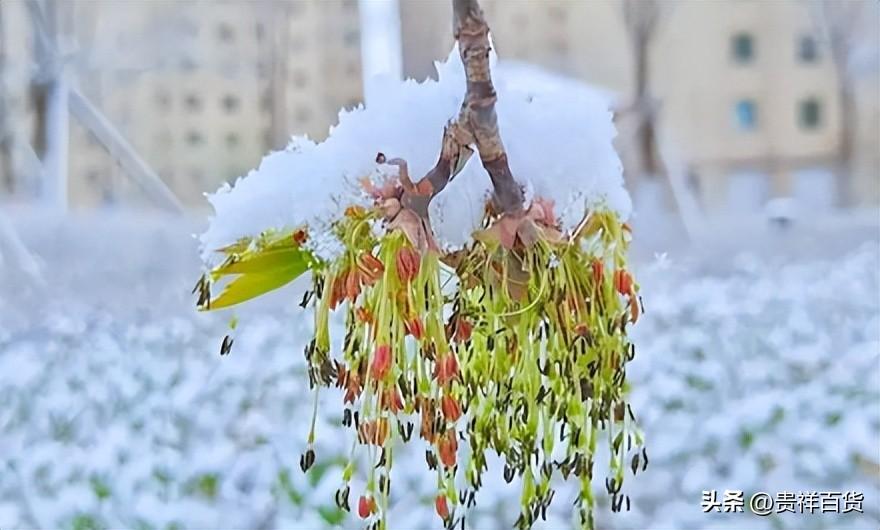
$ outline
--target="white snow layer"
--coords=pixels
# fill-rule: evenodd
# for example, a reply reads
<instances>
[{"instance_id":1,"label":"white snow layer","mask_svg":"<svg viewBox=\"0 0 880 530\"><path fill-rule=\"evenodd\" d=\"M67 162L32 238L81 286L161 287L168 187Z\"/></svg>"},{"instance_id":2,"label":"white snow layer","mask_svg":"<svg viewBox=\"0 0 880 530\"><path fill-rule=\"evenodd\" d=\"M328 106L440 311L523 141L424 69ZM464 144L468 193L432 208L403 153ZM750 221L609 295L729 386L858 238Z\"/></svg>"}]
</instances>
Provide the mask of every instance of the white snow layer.
<instances>
[{"instance_id":1,"label":"white snow layer","mask_svg":"<svg viewBox=\"0 0 880 530\"><path fill-rule=\"evenodd\" d=\"M318 233L347 206L367 200L358 187L358 179L396 172L393 167L375 164L376 153L406 159L412 180L421 179L437 162L444 125L457 115L465 90L464 72L456 45L445 62L436 64L439 80L413 81L380 80L385 85L367 105L339 112L339 124L332 128L327 140L319 144L303 137L295 137L285 150L268 154L254 171L208 196L216 215L201 238L203 257L208 264L216 260L215 250L242 237L257 235L268 228L281 229L308 225ZM498 95L497 112L513 175L531 197L538 196L553 200L565 228L573 228L590 205L604 203L626 219L632 206L623 185L621 162L611 142L616 134L609 108L609 96L580 83L550 74L531 66L501 61L493 65L493 76ZM431 204L432 225L442 245L457 248L467 242L479 222L492 185L477 156L473 156L463 170ZM319 255L333 254L329 248L317 248Z\"/></svg>"},{"instance_id":2,"label":"white snow layer","mask_svg":"<svg viewBox=\"0 0 880 530\"><path fill-rule=\"evenodd\" d=\"M25 277L5 268L0 283L0 528L254 529L321 530L363 528L363 519L336 511L332 500L354 437L341 426L342 391L322 389L316 446L317 464L305 475L297 463L306 446L313 400L301 351L311 338L311 315L289 302L300 297L290 291L241 308L232 355L217 355L229 314L195 312L186 289L197 272L181 225L150 224L145 218L97 217L89 224L74 216L50 223L19 223L23 240L47 265L50 297L26 288ZM648 310L633 330L637 357L627 369L634 411L645 433L650 464L643 475L627 477L623 492L631 497L632 512L612 514L602 482L607 468L604 448L596 458L597 527L606 529L853 530L880 529L880 461L880 251L874 229L862 248L828 252L830 257L778 260L765 244L739 259L707 252L704 260L677 253L665 266L636 271ZM701 490L758 492L863 491L865 513L775 513L765 518L745 513L702 513ZM390 529L432 530L441 527L433 507L436 478L425 466L423 440L395 447ZM475 507L468 514L468 529L509 530L518 514L521 484L502 481L500 460L493 456ZM572 505L578 481L559 482L556 498L536 530L574 529ZM858 231L847 226L818 238L796 230L777 237L824 241L857 241ZM363 459L350 489L353 507L363 490L369 464Z\"/></svg>"}]
</instances>

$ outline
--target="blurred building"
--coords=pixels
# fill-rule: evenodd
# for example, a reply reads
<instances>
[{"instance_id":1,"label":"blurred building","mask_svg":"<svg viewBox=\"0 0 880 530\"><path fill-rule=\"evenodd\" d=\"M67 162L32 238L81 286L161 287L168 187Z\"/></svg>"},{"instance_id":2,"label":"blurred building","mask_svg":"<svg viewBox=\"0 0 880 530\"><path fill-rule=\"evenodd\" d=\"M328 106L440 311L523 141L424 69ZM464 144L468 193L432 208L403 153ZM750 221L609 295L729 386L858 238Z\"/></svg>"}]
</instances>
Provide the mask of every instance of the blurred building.
<instances>
[{"instance_id":1,"label":"blurred building","mask_svg":"<svg viewBox=\"0 0 880 530\"><path fill-rule=\"evenodd\" d=\"M80 89L110 120L186 205L204 205L202 193L247 172L269 149L283 147L291 134L304 134L322 140L337 117L338 109L359 104L362 92L358 6L356 0L300 0L283 2L256 0L131 0L125 1L97 0L55 3L56 16L60 18L59 44ZM143 195L86 129L71 118L69 190L72 205L87 206L137 199ZM6 24L2 35L5 49L35 39L26 15L17 24ZM24 54L14 60L34 64L38 58ZM27 84L17 80L15 93L27 93ZM11 2L18 12L23 2Z\"/></svg>"},{"instance_id":2,"label":"blurred building","mask_svg":"<svg viewBox=\"0 0 880 530\"><path fill-rule=\"evenodd\" d=\"M655 97L660 152L682 166L687 182L707 210L747 210L759 208L771 197L791 196L812 208L829 208L835 203L835 169L841 125L836 72L824 35L818 29L814 3L796 0L763 1L753 0L685 0L658 2L662 12L648 48L649 91ZM608 88L618 94L620 141L626 166L632 166L633 125L627 121L626 110L634 99L635 70L633 48L625 25L622 0L571 1L567 0L519 1L481 0L500 57L525 61ZM854 197L860 204L880 203L880 163L878 126L880 19L852 21L867 52L855 89L858 118L852 172ZM451 46L451 9L446 0L401 0L404 74L418 79L433 75L432 61L446 57Z\"/></svg>"},{"instance_id":3,"label":"blurred building","mask_svg":"<svg viewBox=\"0 0 880 530\"><path fill-rule=\"evenodd\" d=\"M0 7L0 195L14 191L18 184L16 177L22 167L35 162L27 159L26 154L20 147L29 139L30 133L28 114L28 87L32 74L30 57L33 53L33 44L27 29L29 22L24 2L4 2Z\"/></svg>"},{"instance_id":4,"label":"blurred building","mask_svg":"<svg viewBox=\"0 0 880 530\"><path fill-rule=\"evenodd\" d=\"M268 149L282 147L292 133L324 139L340 108L358 104L363 92L358 0L39 0L52 10L61 58L41 57L26 0L0 0L0 194L34 195L39 184L39 161L27 146L41 147L35 126L40 109L33 89L48 66L63 61L72 79L187 205L205 205L202 193L253 168ZM837 72L811 0L644 0L635 4L658 3L663 11L648 47L649 82L661 154L673 160L706 210L754 210L772 197L792 196L814 208L829 208L835 201L835 165L841 133ZM501 57L530 62L617 93L619 144L630 178L639 175L635 144L639 114L635 110L635 58L622 11L625 0L482 0ZM880 15L856 22L869 53L853 58L860 72L854 89L858 118L854 141L853 196L864 205L880 203L880 68ZM144 199L144 195L75 118L70 121L70 187L71 204L85 206ZM450 0L399 0L404 74L419 79L433 75L433 61L446 57L452 45Z\"/></svg>"}]
</instances>

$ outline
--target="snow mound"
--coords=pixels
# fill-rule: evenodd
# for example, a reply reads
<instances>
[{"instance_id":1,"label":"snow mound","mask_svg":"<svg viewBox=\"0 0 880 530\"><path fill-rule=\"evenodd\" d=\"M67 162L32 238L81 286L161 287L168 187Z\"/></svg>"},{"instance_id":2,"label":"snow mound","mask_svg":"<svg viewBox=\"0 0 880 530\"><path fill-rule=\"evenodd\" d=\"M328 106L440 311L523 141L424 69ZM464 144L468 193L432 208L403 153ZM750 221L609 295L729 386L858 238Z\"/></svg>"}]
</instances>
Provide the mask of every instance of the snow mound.
<instances>
[{"instance_id":1,"label":"snow mound","mask_svg":"<svg viewBox=\"0 0 880 530\"><path fill-rule=\"evenodd\" d=\"M465 76L456 45L445 62L436 63L439 79L422 82L383 79L379 95L365 106L339 113L339 124L331 129L328 139L318 144L304 137L294 137L286 149L268 154L255 170L207 196L216 213L201 240L203 260L210 265L218 259L215 249L268 229L283 229L309 225L315 237L350 204L362 204L367 200L357 184L361 178L396 174L396 168L375 162L377 153L406 159L412 179L420 179L436 164L444 125L458 113L465 90ZM588 207L602 202L626 219L632 204L623 186L621 162L611 143L616 133L609 108L609 96L586 85L541 71L531 66L501 61L493 65L493 76L498 94L497 112L512 171L529 196L541 196L554 201L565 228L573 228ZM441 244L454 248L466 243L479 222L492 185L477 156L473 156L462 171L431 204L432 225ZM335 245L318 237L316 252L323 257L332 257Z\"/></svg>"}]
</instances>

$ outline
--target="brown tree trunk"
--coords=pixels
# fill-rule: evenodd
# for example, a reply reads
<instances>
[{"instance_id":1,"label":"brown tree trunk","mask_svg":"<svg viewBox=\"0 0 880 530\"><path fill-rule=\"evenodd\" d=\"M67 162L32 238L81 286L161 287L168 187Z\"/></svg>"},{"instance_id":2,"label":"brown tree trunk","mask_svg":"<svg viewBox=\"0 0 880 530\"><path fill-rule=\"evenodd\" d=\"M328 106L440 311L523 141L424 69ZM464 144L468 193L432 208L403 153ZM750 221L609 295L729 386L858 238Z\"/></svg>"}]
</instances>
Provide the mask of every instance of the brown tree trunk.
<instances>
[{"instance_id":1,"label":"brown tree trunk","mask_svg":"<svg viewBox=\"0 0 880 530\"><path fill-rule=\"evenodd\" d=\"M286 2L272 2L261 3L261 9L257 19L263 23L264 31L264 45L268 50L269 63L268 68L268 81L262 95L266 100L270 116L269 138L266 139L267 149L276 149L284 146L289 139L287 135L288 115L286 98L289 69L288 61L290 42L290 5Z\"/></svg>"},{"instance_id":2,"label":"brown tree trunk","mask_svg":"<svg viewBox=\"0 0 880 530\"><path fill-rule=\"evenodd\" d=\"M10 194L15 192L15 180L12 153L13 142L12 133L12 127L7 106L8 100L8 94L6 88L6 47L7 47L3 13L4 6L0 2L0 186Z\"/></svg>"},{"instance_id":3,"label":"brown tree trunk","mask_svg":"<svg viewBox=\"0 0 880 530\"><path fill-rule=\"evenodd\" d=\"M838 76L838 94L840 109L840 117L836 171L836 189L838 206L845 207L851 205L854 197L852 186L853 157L855 149L854 143L857 124L857 119L855 103L855 95L844 72L840 72Z\"/></svg>"},{"instance_id":4,"label":"brown tree trunk","mask_svg":"<svg viewBox=\"0 0 880 530\"><path fill-rule=\"evenodd\" d=\"M642 173L650 177L655 177L658 173L658 166L656 152L656 138L654 114L649 89L648 39L644 36L639 36L636 41L635 50L635 60L636 102L638 110L639 121L637 139Z\"/></svg>"}]
</instances>

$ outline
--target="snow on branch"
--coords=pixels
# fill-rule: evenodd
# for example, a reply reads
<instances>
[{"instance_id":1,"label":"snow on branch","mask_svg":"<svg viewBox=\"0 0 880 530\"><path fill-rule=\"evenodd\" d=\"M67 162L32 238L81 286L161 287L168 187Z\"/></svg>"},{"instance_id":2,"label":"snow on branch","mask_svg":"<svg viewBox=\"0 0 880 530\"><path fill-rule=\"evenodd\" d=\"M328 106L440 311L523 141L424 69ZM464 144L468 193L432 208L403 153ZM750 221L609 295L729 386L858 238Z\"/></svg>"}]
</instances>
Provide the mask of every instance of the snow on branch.
<instances>
[{"instance_id":1,"label":"snow on branch","mask_svg":"<svg viewBox=\"0 0 880 530\"><path fill-rule=\"evenodd\" d=\"M414 184L401 198L401 205L430 220L430 226L440 247L449 251L466 246L483 221L487 199L494 196L496 214L519 209L538 196L553 202L565 230L571 230L582 220L587 209L602 203L626 220L631 202L623 186L621 162L611 142L616 134L609 108L611 96L581 83L549 73L531 65L497 60L481 13L468 1L459 5L463 17L456 30L460 41L445 60L436 64L439 79L420 82L378 78L376 96L365 106L339 112L339 122L321 144L304 137L294 137L286 149L267 155L256 169L207 197L216 213L201 239L205 263L210 266L223 257L214 251L245 237L255 237L267 230L282 230L308 226L315 236L309 243L318 256L331 259L340 249L328 227L349 204L371 204L360 183L365 177L376 183L400 177L401 165L389 163L403 161ZM474 147L481 156L470 156ZM504 144L498 131L504 130Z\"/></svg>"}]
</instances>

